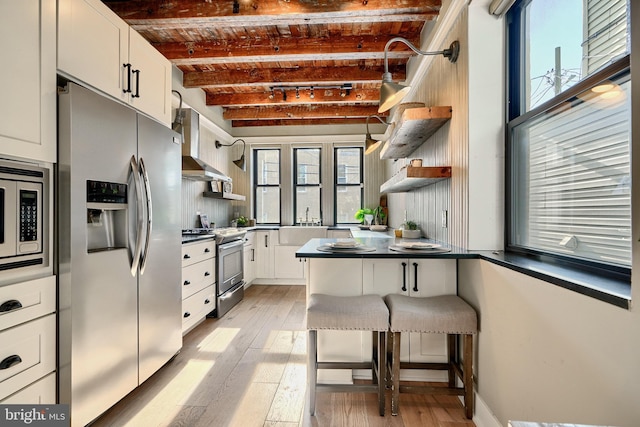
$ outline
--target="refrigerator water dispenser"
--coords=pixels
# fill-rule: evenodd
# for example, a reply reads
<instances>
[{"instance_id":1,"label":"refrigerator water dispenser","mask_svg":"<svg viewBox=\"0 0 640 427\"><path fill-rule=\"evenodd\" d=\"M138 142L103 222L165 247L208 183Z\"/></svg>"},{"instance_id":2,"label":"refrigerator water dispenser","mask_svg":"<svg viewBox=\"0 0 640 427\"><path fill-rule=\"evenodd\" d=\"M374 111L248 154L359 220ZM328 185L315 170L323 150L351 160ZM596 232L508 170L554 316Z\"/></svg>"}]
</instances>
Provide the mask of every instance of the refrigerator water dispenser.
<instances>
[{"instance_id":1,"label":"refrigerator water dispenser","mask_svg":"<svg viewBox=\"0 0 640 427\"><path fill-rule=\"evenodd\" d=\"M127 184L122 184L87 180L87 218L86 222L87 232L87 253L110 250L127 248Z\"/></svg>"}]
</instances>

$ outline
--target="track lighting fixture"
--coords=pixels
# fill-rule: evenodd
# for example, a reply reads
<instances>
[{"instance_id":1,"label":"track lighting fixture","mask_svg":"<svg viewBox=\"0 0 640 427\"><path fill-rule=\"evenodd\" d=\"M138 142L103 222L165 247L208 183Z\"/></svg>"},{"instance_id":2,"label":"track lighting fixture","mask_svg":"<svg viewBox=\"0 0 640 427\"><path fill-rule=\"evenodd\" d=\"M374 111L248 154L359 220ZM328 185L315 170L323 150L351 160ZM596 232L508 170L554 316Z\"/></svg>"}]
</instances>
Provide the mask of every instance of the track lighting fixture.
<instances>
[{"instance_id":1,"label":"track lighting fixture","mask_svg":"<svg viewBox=\"0 0 640 427\"><path fill-rule=\"evenodd\" d=\"M287 101L287 91L295 91L295 99L301 99L301 91L309 90L309 99L315 99L315 89L338 89L339 91L340 97L345 97L349 95L353 89L353 85L350 83L346 83L341 85L311 86L277 86L269 87L268 99L273 100L275 99L275 91L282 91L282 101Z\"/></svg>"},{"instance_id":2,"label":"track lighting fixture","mask_svg":"<svg viewBox=\"0 0 640 427\"><path fill-rule=\"evenodd\" d=\"M415 53L421 55L442 55L447 58L452 63L456 63L459 52L459 41L452 42L449 48L441 51L428 52L419 50L410 42L406 39L401 37L394 37L386 43L384 51L384 67L385 71L382 77L382 84L380 90L380 100L378 112L384 112L398 104L411 89L412 87L393 83L391 74L388 69L388 50L390 45L395 42L401 42L408 46Z\"/></svg>"},{"instance_id":3,"label":"track lighting fixture","mask_svg":"<svg viewBox=\"0 0 640 427\"><path fill-rule=\"evenodd\" d=\"M234 145L238 142L242 142L243 146L242 154L240 158L232 162L238 167L244 171L246 171L245 158L245 152L246 144L244 140L242 139L238 139L233 142L234 143L228 144L223 144L219 141L217 140L215 141L215 145L216 149L217 149L224 146L226 147L230 147Z\"/></svg>"}]
</instances>

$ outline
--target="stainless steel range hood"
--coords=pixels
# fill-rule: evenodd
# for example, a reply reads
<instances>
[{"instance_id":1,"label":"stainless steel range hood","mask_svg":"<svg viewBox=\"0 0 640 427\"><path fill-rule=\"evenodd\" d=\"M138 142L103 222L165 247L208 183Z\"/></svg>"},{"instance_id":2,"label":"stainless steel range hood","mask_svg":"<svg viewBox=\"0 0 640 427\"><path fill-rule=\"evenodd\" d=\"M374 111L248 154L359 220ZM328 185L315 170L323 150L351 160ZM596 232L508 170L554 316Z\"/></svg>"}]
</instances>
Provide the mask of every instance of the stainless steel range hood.
<instances>
[{"instance_id":1,"label":"stainless steel range hood","mask_svg":"<svg viewBox=\"0 0 640 427\"><path fill-rule=\"evenodd\" d=\"M202 181L231 181L230 177L203 161L199 157L199 146L200 142L199 133L199 113L192 109L183 109L182 113L183 117L184 135L184 139L182 147L182 174L183 178Z\"/></svg>"}]
</instances>

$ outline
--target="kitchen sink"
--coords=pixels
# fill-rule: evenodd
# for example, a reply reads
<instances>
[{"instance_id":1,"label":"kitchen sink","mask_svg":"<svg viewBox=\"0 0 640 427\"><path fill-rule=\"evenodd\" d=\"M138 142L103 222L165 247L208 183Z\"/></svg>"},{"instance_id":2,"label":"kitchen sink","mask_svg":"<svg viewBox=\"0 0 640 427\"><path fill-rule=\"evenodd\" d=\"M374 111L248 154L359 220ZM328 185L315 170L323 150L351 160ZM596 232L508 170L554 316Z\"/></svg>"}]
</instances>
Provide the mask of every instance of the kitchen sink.
<instances>
[{"instance_id":1,"label":"kitchen sink","mask_svg":"<svg viewBox=\"0 0 640 427\"><path fill-rule=\"evenodd\" d=\"M313 238L326 238L328 227L326 226L281 226L279 230L279 245L291 245L300 246L306 243Z\"/></svg>"}]
</instances>

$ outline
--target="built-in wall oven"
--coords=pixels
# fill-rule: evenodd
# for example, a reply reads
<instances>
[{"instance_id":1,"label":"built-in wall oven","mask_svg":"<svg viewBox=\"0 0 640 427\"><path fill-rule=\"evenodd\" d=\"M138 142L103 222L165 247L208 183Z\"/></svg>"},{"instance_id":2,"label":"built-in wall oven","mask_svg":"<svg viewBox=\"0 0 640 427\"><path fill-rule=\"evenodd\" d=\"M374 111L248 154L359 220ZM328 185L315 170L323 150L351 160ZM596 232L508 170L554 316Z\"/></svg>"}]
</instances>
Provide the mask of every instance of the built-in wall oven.
<instances>
[{"instance_id":1,"label":"built-in wall oven","mask_svg":"<svg viewBox=\"0 0 640 427\"><path fill-rule=\"evenodd\" d=\"M48 199L49 191L49 170L35 165L7 160L0 160L0 271L31 267L40 268L48 265L48 244L47 237L49 221L49 203Z\"/></svg>"},{"instance_id":2,"label":"built-in wall oven","mask_svg":"<svg viewBox=\"0 0 640 427\"><path fill-rule=\"evenodd\" d=\"M244 243L241 235L237 235L224 240L218 239L216 263L217 265L216 296L217 300L215 317L221 317L225 314L244 297L243 254L243 249Z\"/></svg>"}]
</instances>

